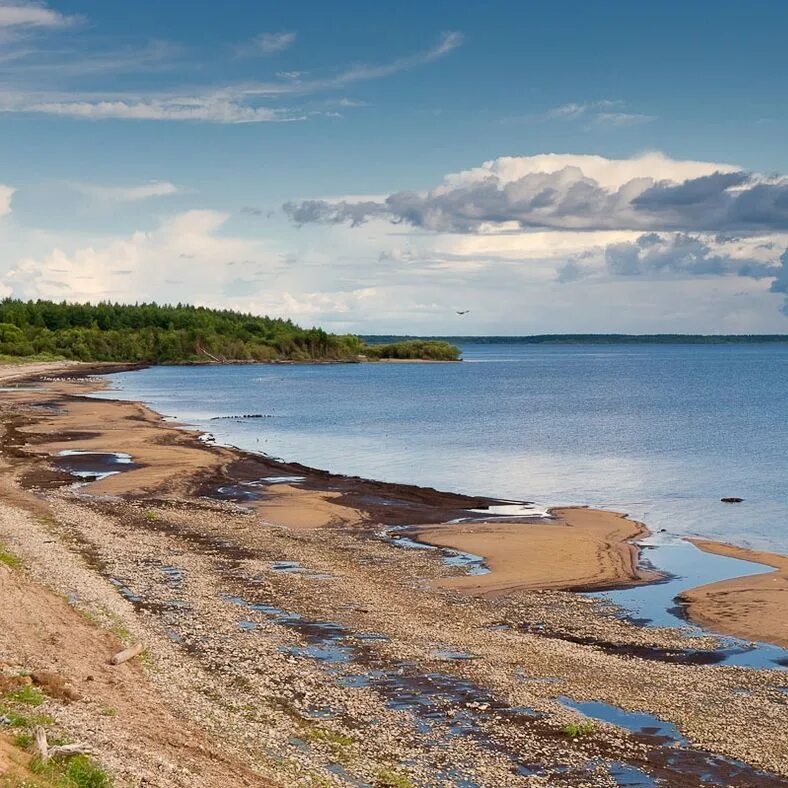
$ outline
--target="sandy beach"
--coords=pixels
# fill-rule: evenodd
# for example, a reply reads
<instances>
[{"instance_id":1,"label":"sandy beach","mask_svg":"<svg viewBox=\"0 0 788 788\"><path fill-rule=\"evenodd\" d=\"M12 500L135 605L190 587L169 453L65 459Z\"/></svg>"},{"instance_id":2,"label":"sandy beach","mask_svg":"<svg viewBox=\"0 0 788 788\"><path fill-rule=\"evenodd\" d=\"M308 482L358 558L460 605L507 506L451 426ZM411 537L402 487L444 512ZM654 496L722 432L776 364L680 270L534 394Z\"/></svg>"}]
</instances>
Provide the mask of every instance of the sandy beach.
<instances>
[{"instance_id":1,"label":"sandy beach","mask_svg":"<svg viewBox=\"0 0 788 788\"><path fill-rule=\"evenodd\" d=\"M728 785L779 786L788 779L788 711L784 699L785 672L720 666L716 639L688 637L682 631L637 627L575 591L647 583L655 578L638 567L636 541L646 527L616 513L580 508L554 509L550 521L448 523L495 501L416 487L346 477L210 444L140 404L88 398L103 384L97 367L52 365L0 369L0 380L45 379L3 394L0 410L3 431L0 476L0 549L10 558L0 564L0 675L6 682L30 674L59 733L88 743L119 786L328 785L413 786L446 784L447 763L482 786L616 786L618 766L674 786ZM774 563L780 582L762 586L772 574L721 583L734 612L718 627L721 588L695 589L687 611L695 620L744 635L781 618L777 609L786 595L783 558L754 554L750 559ZM567 702L596 701L676 726L681 744L613 718L590 721ZM441 551L398 548L387 534L407 523L410 537L484 556L490 573L474 576L443 561ZM24 756L0 727L0 756L24 774ZM134 642L144 644L145 656L113 669L109 656ZM589 723L587 735L567 735L568 725Z\"/></svg>"},{"instance_id":2,"label":"sandy beach","mask_svg":"<svg viewBox=\"0 0 788 788\"><path fill-rule=\"evenodd\" d=\"M773 572L737 578L692 589L682 595L682 600L687 606L688 616L694 621L715 631L755 640L765 641L788 647L788 616L786 612L788 601L788 557L762 551L757 551L709 540L691 539L693 543L703 551L762 564L774 568Z\"/></svg>"},{"instance_id":3,"label":"sandy beach","mask_svg":"<svg viewBox=\"0 0 788 788\"><path fill-rule=\"evenodd\" d=\"M633 544L634 540L647 534L646 527L617 513L573 507L551 509L552 518L548 521L502 522L479 522L412 530L413 537L423 542L483 556L490 570L488 574L451 578L441 582L444 587L482 595L504 594L520 590L546 589L567 590L597 590L652 581L659 578L657 574L638 567L637 549Z\"/></svg>"}]
</instances>

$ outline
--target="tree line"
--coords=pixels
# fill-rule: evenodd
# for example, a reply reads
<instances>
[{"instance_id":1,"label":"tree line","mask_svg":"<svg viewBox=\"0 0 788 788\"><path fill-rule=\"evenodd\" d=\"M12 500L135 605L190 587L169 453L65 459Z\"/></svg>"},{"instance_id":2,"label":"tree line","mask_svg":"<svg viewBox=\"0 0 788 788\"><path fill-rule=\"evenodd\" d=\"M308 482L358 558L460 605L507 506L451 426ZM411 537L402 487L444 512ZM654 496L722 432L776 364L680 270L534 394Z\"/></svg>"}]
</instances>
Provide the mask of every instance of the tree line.
<instances>
[{"instance_id":1,"label":"tree line","mask_svg":"<svg viewBox=\"0 0 788 788\"><path fill-rule=\"evenodd\" d=\"M123 304L103 302L98 304L43 301L24 301L7 298L0 302L0 354L19 357L59 357L84 361L120 361L155 363L171 363L215 360L260 361L293 360L349 361L364 358L422 358L440 360L457 360L460 351L444 342L399 343L370 347L357 336L332 334L316 327L305 329L288 320L188 305L158 305L154 303Z\"/></svg>"}]
</instances>

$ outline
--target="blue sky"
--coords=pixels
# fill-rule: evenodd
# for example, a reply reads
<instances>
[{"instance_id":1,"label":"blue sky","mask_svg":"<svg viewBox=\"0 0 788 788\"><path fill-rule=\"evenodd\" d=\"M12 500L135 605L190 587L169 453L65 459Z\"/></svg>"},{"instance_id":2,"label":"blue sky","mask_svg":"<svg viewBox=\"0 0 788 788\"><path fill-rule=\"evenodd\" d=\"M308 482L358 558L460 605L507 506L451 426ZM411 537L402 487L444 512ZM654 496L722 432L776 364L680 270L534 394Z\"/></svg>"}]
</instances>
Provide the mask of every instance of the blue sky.
<instances>
[{"instance_id":1,"label":"blue sky","mask_svg":"<svg viewBox=\"0 0 788 788\"><path fill-rule=\"evenodd\" d=\"M788 5L781 2L616 3L424 2L91 2L0 0L0 290L4 295L95 300L183 300L290 316L301 322L360 332L519 333L562 331L786 331L785 293L788 288L788 147L785 143Z\"/></svg>"}]
</instances>

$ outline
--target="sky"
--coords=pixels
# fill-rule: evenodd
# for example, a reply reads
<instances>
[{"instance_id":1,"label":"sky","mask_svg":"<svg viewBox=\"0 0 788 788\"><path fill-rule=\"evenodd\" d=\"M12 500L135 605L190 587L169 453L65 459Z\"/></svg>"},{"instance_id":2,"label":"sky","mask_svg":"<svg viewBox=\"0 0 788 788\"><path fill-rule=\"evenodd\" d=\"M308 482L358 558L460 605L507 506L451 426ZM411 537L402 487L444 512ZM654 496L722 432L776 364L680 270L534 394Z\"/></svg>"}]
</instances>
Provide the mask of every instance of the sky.
<instances>
[{"instance_id":1,"label":"sky","mask_svg":"<svg viewBox=\"0 0 788 788\"><path fill-rule=\"evenodd\" d=\"M285 317L338 332L427 334L648 333L788 333L788 46L788 2L532 2L489 0L485 3L233 0L135 0L0 0L0 296L78 301L193 303Z\"/></svg>"}]
</instances>

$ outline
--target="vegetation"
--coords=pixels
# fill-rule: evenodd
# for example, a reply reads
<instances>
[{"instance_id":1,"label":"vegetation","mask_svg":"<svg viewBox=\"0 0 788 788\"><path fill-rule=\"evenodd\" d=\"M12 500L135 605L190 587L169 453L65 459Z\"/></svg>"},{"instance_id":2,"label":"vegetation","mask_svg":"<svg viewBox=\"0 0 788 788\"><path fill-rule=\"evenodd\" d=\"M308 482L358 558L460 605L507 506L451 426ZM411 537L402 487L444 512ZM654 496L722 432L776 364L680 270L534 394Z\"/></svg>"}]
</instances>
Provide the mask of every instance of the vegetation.
<instances>
[{"instance_id":1,"label":"vegetation","mask_svg":"<svg viewBox=\"0 0 788 788\"><path fill-rule=\"evenodd\" d=\"M80 304L5 299L0 302L0 357L46 360L61 358L89 361L164 363L217 360L256 361L307 360L350 361L365 357L372 359L401 358L456 360L460 352L446 343L429 341L398 342L389 347L380 345L368 346L355 336L330 334L319 328L304 329L287 320L178 304L161 306L154 304L125 305L108 303Z\"/></svg>"},{"instance_id":2,"label":"vegetation","mask_svg":"<svg viewBox=\"0 0 788 788\"><path fill-rule=\"evenodd\" d=\"M5 550L0 545L0 562L12 569L17 569L21 567L21 562L17 556Z\"/></svg>"},{"instance_id":3,"label":"vegetation","mask_svg":"<svg viewBox=\"0 0 788 788\"><path fill-rule=\"evenodd\" d=\"M0 717L3 717L12 734L12 743L21 752L11 760L18 767L17 774L12 773L0 780L0 784L22 788L111 788L112 781L108 774L90 757L81 754L54 758L43 763L35 753L34 731L37 726L50 726L54 722L51 716L30 709L43 705L47 697L37 688L28 683L24 683L22 674L16 677L4 677L5 693L0 689ZM50 738L51 743L67 743L63 740ZM14 681L20 682L12 687Z\"/></svg>"},{"instance_id":4,"label":"vegetation","mask_svg":"<svg viewBox=\"0 0 788 788\"><path fill-rule=\"evenodd\" d=\"M388 767L379 771L376 776L374 784L376 788L414 788L414 784L407 775Z\"/></svg>"},{"instance_id":5,"label":"vegetation","mask_svg":"<svg viewBox=\"0 0 788 788\"><path fill-rule=\"evenodd\" d=\"M593 722L587 721L589 722L575 723L569 723L562 728L562 732L570 739L575 739L591 735L594 731L595 727Z\"/></svg>"},{"instance_id":6,"label":"vegetation","mask_svg":"<svg viewBox=\"0 0 788 788\"><path fill-rule=\"evenodd\" d=\"M456 361L459 357L458 349L447 342L434 340L409 340L389 344L367 345L364 352L367 357L373 359L415 359L439 361Z\"/></svg>"}]
</instances>

